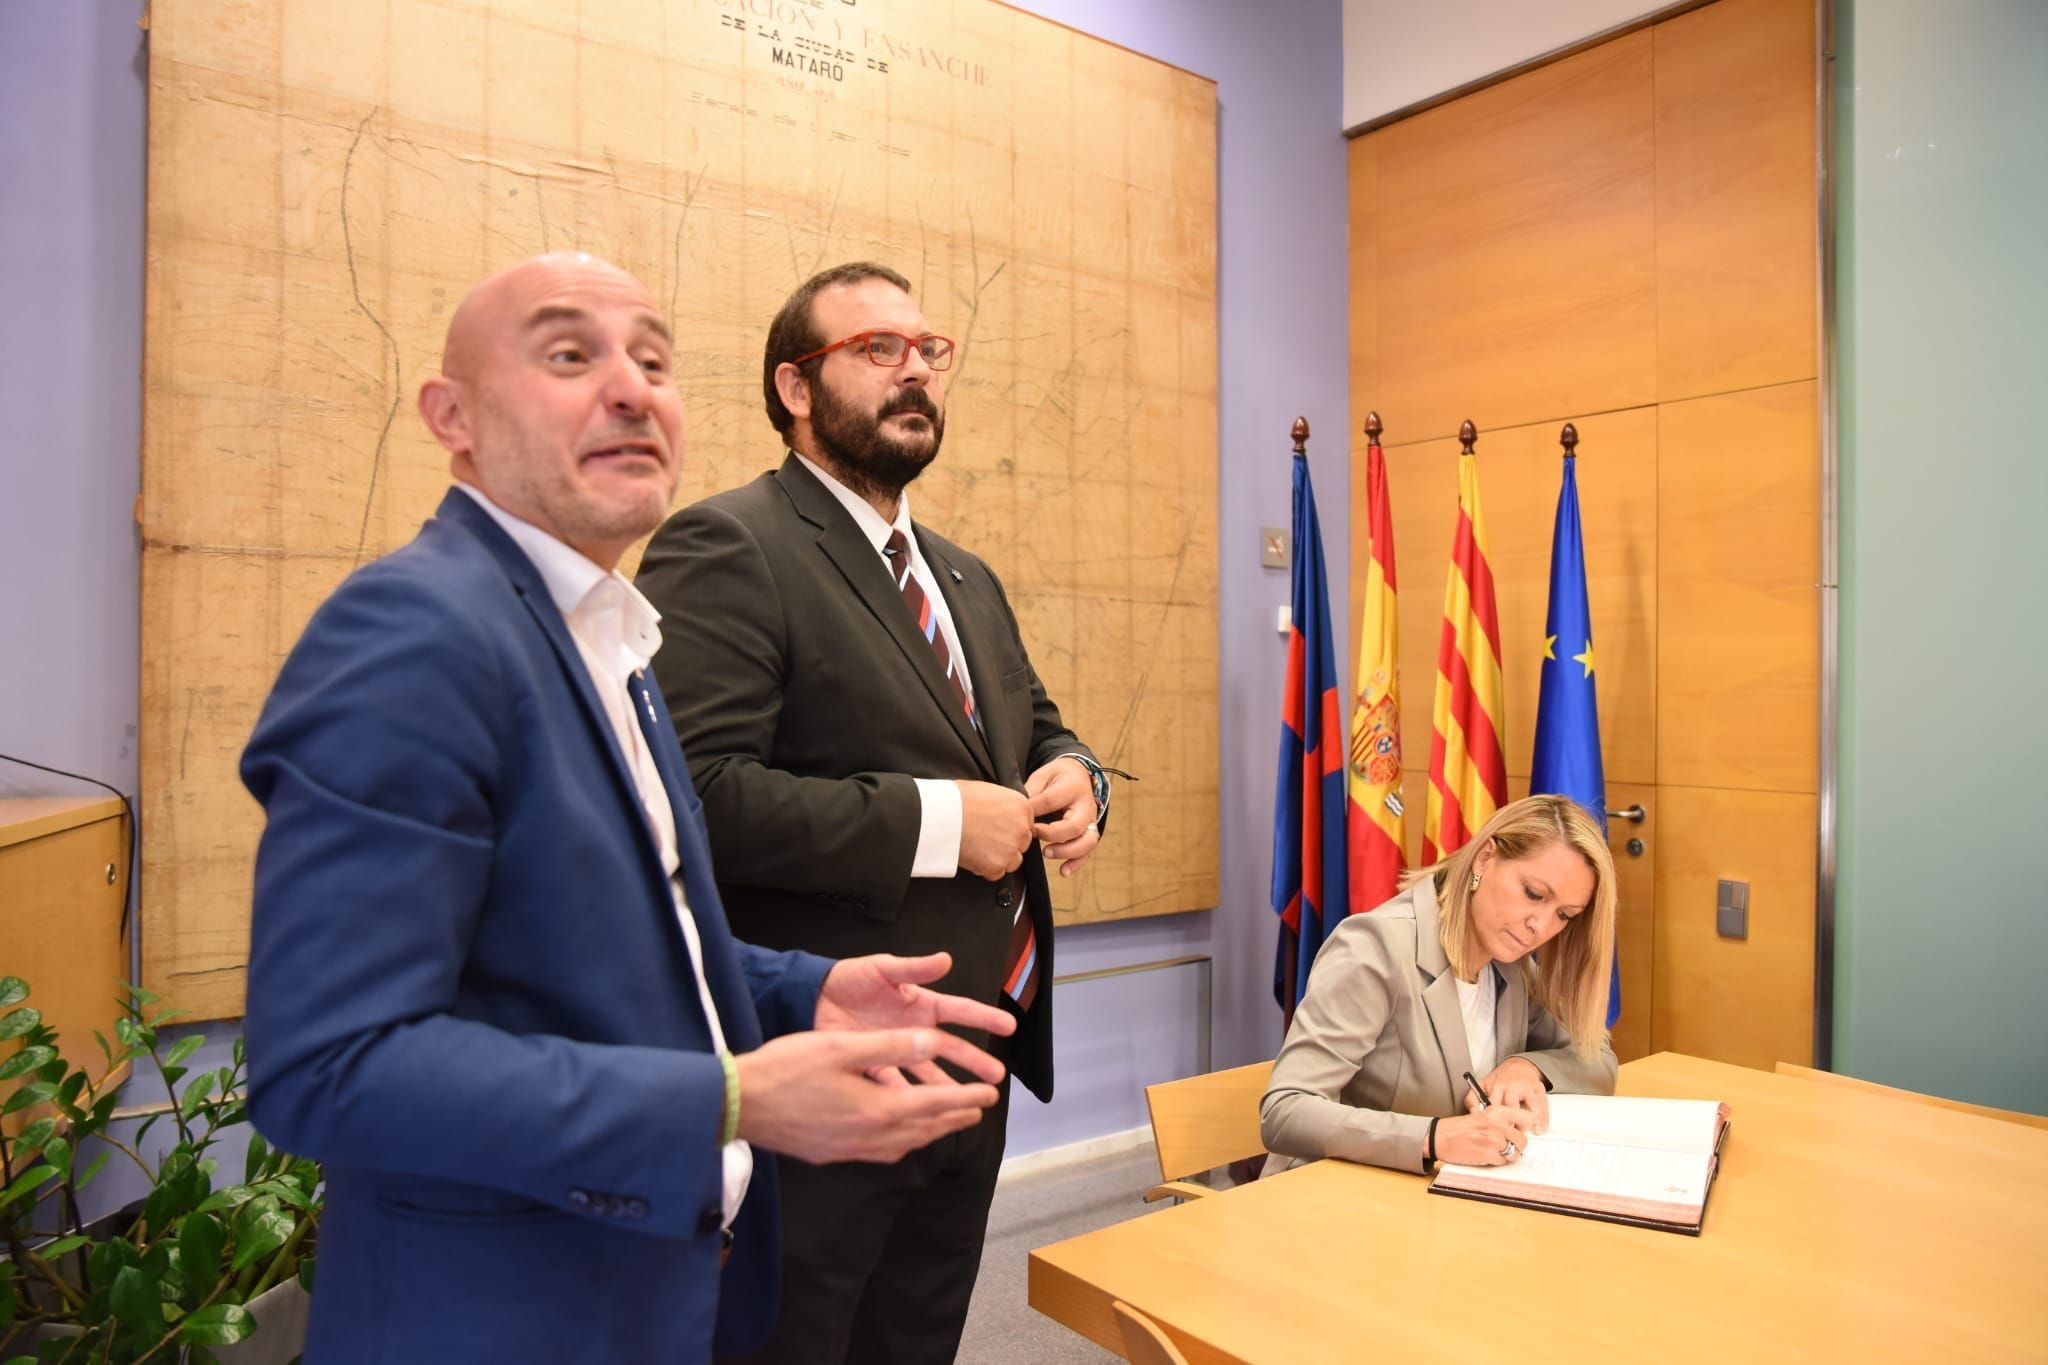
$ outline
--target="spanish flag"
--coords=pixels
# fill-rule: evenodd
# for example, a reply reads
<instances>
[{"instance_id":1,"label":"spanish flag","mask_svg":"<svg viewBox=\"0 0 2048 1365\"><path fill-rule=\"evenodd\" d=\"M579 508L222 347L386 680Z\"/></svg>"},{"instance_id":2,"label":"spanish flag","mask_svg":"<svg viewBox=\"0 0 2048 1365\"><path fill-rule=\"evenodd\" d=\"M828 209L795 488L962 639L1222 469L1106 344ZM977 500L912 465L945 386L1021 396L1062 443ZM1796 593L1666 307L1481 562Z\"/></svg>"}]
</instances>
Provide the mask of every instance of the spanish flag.
<instances>
[{"instance_id":1,"label":"spanish flag","mask_svg":"<svg viewBox=\"0 0 2048 1365\"><path fill-rule=\"evenodd\" d=\"M1402 793L1395 557L1385 463L1379 439L1380 426L1376 412L1368 419L1367 484L1368 567L1363 593L1361 636L1356 678L1358 689L1350 723L1347 816L1349 907L1353 913L1370 910L1395 896L1407 841Z\"/></svg>"},{"instance_id":2,"label":"spanish flag","mask_svg":"<svg viewBox=\"0 0 2048 1365\"><path fill-rule=\"evenodd\" d=\"M1504 706L1498 614L1480 500L1476 458L1470 448L1477 436L1467 424L1460 458L1458 519L1446 586L1433 709L1433 731L1423 849L1424 864L1433 863L1462 846L1508 800L1504 756Z\"/></svg>"}]
</instances>

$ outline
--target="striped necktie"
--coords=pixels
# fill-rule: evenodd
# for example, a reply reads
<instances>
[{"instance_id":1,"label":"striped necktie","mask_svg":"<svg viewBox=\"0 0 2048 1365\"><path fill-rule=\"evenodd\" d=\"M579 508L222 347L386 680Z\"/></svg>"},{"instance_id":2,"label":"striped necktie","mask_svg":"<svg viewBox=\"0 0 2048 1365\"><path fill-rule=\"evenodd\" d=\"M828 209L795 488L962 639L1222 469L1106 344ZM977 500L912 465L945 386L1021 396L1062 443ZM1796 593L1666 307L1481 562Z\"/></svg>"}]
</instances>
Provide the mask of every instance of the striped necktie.
<instances>
[{"instance_id":1,"label":"striped necktie","mask_svg":"<svg viewBox=\"0 0 2048 1365\"><path fill-rule=\"evenodd\" d=\"M982 727L972 699L962 680L944 632L939 629L934 606L912 569L912 558L907 538L900 529L892 529L884 550L899 589L921 634L928 641L964 712L978 734ZM1003 990L1022 1012L1029 1010L1036 996L1040 974L1033 927L1022 885L1013 880L1011 885L1013 918Z\"/></svg>"},{"instance_id":2,"label":"striped necktie","mask_svg":"<svg viewBox=\"0 0 2048 1365\"><path fill-rule=\"evenodd\" d=\"M892 529L884 551L890 562L891 572L920 632L930 645L966 716L977 733L982 730L975 706L957 668L944 632L940 630L934 606L912 570L912 560L907 539L901 529Z\"/></svg>"}]
</instances>

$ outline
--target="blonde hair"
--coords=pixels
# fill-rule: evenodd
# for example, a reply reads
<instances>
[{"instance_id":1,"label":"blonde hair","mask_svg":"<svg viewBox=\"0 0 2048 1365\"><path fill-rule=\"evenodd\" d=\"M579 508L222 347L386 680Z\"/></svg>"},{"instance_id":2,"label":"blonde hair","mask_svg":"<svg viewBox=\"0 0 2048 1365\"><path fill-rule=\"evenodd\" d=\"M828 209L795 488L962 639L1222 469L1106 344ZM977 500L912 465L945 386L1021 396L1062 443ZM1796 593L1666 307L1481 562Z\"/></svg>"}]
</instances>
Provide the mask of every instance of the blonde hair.
<instances>
[{"instance_id":1,"label":"blonde hair","mask_svg":"<svg viewBox=\"0 0 2048 1365\"><path fill-rule=\"evenodd\" d=\"M1551 844L1561 843L1580 853L1594 873L1595 888L1586 908L1537 953L1521 962L1529 994L1570 1034L1575 1052L1591 1059L1607 1036L1606 1018L1616 919L1615 869L1604 835L1596 820L1580 805L1560 795L1534 795L1502 807L1474 837L1438 864L1404 874L1402 886L1410 886L1426 877L1436 878L1440 940L1448 961L1462 980L1475 978L1486 960L1475 953L1470 932L1473 873L1480 852L1491 845L1498 860L1518 861Z\"/></svg>"}]
</instances>

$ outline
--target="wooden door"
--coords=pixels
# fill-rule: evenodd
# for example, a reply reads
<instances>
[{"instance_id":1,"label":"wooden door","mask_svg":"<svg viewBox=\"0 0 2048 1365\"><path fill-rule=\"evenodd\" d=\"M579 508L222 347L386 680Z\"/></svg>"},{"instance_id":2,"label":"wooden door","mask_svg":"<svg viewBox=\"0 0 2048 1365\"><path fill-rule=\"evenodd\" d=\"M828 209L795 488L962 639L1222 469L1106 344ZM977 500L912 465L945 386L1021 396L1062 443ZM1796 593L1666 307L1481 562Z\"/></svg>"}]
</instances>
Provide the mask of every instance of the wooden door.
<instances>
[{"instance_id":1,"label":"wooden door","mask_svg":"<svg viewBox=\"0 0 2048 1365\"><path fill-rule=\"evenodd\" d=\"M1478 423L1481 485L1500 609L1511 795L1527 792L1561 450L1558 428L1574 421L1609 809L1643 808L1642 822L1609 821L1620 886L1623 1007L1614 1042L1623 1059L1666 1048L1759 1066L1811 1059L1814 853L1817 825L1819 451L1817 419L1814 10L1810 0L1721 0L1359 137L1351 144L1352 412L1382 414L1397 547L1411 861L1419 851L1436 645L1456 500L1456 428L1467 417ZM1749 884L1749 936L1717 933L1716 887L1723 878ZM1362 435L1354 440L1353 600L1367 557Z\"/></svg>"}]
</instances>

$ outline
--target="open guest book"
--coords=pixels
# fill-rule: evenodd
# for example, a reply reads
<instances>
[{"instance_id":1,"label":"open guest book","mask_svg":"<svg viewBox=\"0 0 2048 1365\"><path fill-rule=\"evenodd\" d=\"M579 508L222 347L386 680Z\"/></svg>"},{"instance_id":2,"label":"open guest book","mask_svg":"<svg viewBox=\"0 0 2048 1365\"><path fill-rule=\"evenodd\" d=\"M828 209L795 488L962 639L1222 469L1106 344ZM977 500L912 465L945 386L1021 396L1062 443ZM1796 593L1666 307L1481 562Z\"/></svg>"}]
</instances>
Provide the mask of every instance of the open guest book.
<instances>
[{"instance_id":1,"label":"open guest book","mask_svg":"<svg viewBox=\"0 0 2048 1365\"><path fill-rule=\"evenodd\" d=\"M1714 1101L1552 1094L1548 1132L1532 1137L1521 1159L1495 1168L1443 1163L1429 1188L1429 1192L1697 1235L1701 1232L1706 1202L1715 1178L1720 1148L1730 1125L1728 1106Z\"/></svg>"}]
</instances>

